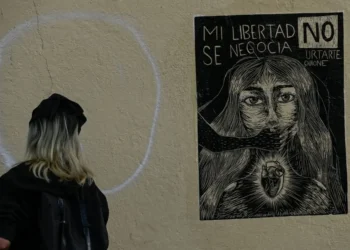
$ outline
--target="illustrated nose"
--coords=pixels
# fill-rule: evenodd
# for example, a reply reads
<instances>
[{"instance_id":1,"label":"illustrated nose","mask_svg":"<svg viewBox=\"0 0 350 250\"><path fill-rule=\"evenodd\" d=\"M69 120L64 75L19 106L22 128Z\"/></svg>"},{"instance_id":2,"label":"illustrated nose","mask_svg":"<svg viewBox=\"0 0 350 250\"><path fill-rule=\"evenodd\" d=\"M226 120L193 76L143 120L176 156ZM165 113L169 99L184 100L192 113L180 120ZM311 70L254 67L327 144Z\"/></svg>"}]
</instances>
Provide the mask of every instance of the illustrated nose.
<instances>
[{"instance_id":1,"label":"illustrated nose","mask_svg":"<svg viewBox=\"0 0 350 250\"><path fill-rule=\"evenodd\" d=\"M275 110L274 111L273 107L269 107L268 114L268 125L271 126L272 126L272 127L277 125L278 120Z\"/></svg>"}]
</instances>

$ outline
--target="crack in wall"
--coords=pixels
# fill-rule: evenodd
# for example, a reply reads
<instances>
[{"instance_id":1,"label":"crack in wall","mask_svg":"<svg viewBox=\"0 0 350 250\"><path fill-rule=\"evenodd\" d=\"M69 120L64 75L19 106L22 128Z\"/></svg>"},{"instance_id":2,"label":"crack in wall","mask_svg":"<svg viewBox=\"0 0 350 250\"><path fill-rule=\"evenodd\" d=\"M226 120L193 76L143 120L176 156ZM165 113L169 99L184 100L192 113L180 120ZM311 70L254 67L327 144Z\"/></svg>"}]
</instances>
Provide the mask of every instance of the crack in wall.
<instances>
[{"instance_id":1,"label":"crack in wall","mask_svg":"<svg viewBox=\"0 0 350 250\"><path fill-rule=\"evenodd\" d=\"M10 52L10 63L12 67L13 65L13 51L11 47Z\"/></svg>"},{"instance_id":2,"label":"crack in wall","mask_svg":"<svg viewBox=\"0 0 350 250\"><path fill-rule=\"evenodd\" d=\"M37 32L41 41L41 47L42 53L39 54L44 58L46 66L46 69L48 73L50 80L51 84L50 93L48 94L52 93L53 88L54 84L53 80L49 66L48 61L44 54L44 41L41 32L40 28L39 13L37 7L37 6L34 0L33 0L33 4L35 11L36 15L37 27Z\"/></svg>"}]
</instances>

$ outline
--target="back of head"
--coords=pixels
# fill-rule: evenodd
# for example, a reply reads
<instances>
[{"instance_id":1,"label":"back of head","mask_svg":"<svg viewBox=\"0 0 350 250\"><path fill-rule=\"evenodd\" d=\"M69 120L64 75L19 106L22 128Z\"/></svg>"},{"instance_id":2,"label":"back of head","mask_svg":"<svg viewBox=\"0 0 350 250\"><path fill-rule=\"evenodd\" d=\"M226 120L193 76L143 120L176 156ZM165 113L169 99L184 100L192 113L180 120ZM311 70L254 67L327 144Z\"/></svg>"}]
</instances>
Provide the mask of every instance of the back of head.
<instances>
[{"instance_id":1,"label":"back of head","mask_svg":"<svg viewBox=\"0 0 350 250\"><path fill-rule=\"evenodd\" d=\"M29 131L27 140L26 155L25 163L29 163L31 169L36 177L50 181L50 175L53 174L61 180L70 181L74 181L80 184L84 184L87 180L91 180L92 174L90 170L85 165L78 136L82 126L86 121L82 108L76 103L59 94L54 94L47 99L43 100L37 108L33 110L32 118L29 124Z\"/></svg>"}]
</instances>

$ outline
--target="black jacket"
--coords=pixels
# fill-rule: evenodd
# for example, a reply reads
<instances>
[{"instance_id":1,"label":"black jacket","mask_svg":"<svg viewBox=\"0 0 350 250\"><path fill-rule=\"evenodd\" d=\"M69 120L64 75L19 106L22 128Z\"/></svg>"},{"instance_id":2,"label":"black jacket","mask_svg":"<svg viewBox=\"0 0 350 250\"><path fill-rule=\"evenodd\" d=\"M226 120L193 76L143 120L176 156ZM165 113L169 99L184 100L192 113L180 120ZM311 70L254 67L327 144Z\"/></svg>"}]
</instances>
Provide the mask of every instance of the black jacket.
<instances>
[{"instance_id":1,"label":"black jacket","mask_svg":"<svg viewBox=\"0 0 350 250\"><path fill-rule=\"evenodd\" d=\"M92 245L93 249L103 250L108 249L108 236L106 226L108 220L109 214L108 204L105 196L95 184L81 186L74 182L59 182L57 178L53 175L50 176L50 184L44 180L36 178L30 170L28 165L24 164L19 164L0 177L0 237L7 239L11 242L11 250L35 249L39 249L40 244L40 240L37 215L40 204L41 193L45 192L64 197L74 196L78 197L80 189L83 187L87 206L87 217L91 226L90 230ZM80 219L80 213L75 216Z\"/></svg>"}]
</instances>

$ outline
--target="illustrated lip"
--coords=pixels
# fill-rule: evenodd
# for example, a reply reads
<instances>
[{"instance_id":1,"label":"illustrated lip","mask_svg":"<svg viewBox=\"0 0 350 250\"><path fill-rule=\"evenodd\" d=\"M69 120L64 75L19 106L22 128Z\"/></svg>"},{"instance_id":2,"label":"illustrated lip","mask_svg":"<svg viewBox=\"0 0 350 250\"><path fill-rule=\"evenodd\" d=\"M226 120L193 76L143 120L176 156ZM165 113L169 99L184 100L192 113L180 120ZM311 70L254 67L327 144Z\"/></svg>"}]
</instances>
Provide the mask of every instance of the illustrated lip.
<instances>
[{"instance_id":1,"label":"illustrated lip","mask_svg":"<svg viewBox=\"0 0 350 250\"><path fill-rule=\"evenodd\" d=\"M261 183L263 187L265 192L269 197L273 198L277 196L281 191L283 187L284 181L284 175L285 171L278 161L270 161L263 165L263 167L261 177Z\"/></svg>"}]
</instances>

